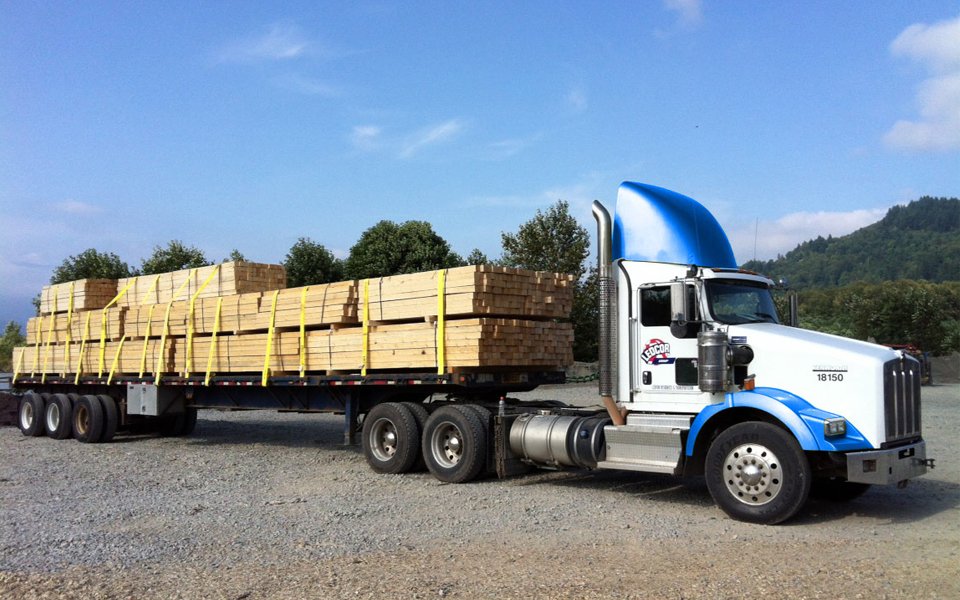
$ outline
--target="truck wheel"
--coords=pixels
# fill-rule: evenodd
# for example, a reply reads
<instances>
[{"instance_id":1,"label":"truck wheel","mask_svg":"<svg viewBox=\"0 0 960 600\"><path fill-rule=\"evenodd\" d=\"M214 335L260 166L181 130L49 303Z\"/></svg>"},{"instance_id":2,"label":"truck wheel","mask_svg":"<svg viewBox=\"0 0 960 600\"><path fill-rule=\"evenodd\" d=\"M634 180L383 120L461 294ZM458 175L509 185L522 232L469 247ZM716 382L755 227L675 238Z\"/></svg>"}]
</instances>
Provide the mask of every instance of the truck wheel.
<instances>
[{"instance_id":1,"label":"truck wheel","mask_svg":"<svg viewBox=\"0 0 960 600\"><path fill-rule=\"evenodd\" d=\"M719 507L733 519L760 524L776 524L790 518L803 506L809 495L811 484L811 469L802 450L789 432L766 422L748 422L735 425L720 433L710 446L706 459L706 482L711 495Z\"/></svg>"},{"instance_id":2,"label":"truck wheel","mask_svg":"<svg viewBox=\"0 0 960 600\"><path fill-rule=\"evenodd\" d=\"M835 502L847 502L856 499L870 489L870 484L855 482L849 482L844 479L836 477L830 477L826 478L815 478L812 483L810 495L814 499Z\"/></svg>"},{"instance_id":3,"label":"truck wheel","mask_svg":"<svg viewBox=\"0 0 960 600\"><path fill-rule=\"evenodd\" d=\"M197 415L196 408L186 407L183 412L172 415L166 415L159 418L158 430L161 436L168 437L182 437L190 435L194 430L196 425Z\"/></svg>"},{"instance_id":4,"label":"truck wheel","mask_svg":"<svg viewBox=\"0 0 960 600\"><path fill-rule=\"evenodd\" d=\"M422 444L425 461L430 472L441 481L452 483L463 483L475 479L484 468L486 461L487 436L485 428L476 411L466 406L450 405L436 410L428 419L423 436Z\"/></svg>"},{"instance_id":5,"label":"truck wheel","mask_svg":"<svg viewBox=\"0 0 960 600\"><path fill-rule=\"evenodd\" d=\"M27 393L21 397L18 409L18 425L23 435L31 437L39 436L44 434L44 424L45 404L42 397L34 393Z\"/></svg>"},{"instance_id":6,"label":"truck wheel","mask_svg":"<svg viewBox=\"0 0 960 600\"><path fill-rule=\"evenodd\" d=\"M100 400L95 395L84 395L79 397L73 411L73 437L83 443L98 443L102 438L104 430L104 412Z\"/></svg>"},{"instance_id":7,"label":"truck wheel","mask_svg":"<svg viewBox=\"0 0 960 600\"><path fill-rule=\"evenodd\" d=\"M414 402L403 402L402 405L408 408L416 421L418 428L418 435L415 443L417 458L411 470L419 472L424 471L427 469L424 457L421 450L422 442L422 434L425 429L426 423L430 414L422 403Z\"/></svg>"},{"instance_id":8,"label":"truck wheel","mask_svg":"<svg viewBox=\"0 0 960 600\"><path fill-rule=\"evenodd\" d=\"M117 429L119 420L119 410L116 402L110 395L99 395L98 397L104 410L104 429L101 441L105 443L112 441Z\"/></svg>"},{"instance_id":9,"label":"truck wheel","mask_svg":"<svg viewBox=\"0 0 960 600\"><path fill-rule=\"evenodd\" d=\"M399 403L386 403L377 405L368 413L363 422L362 441L364 454L368 463L373 470L379 473L405 473L413 468L419 456L419 443L421 431L414 414L409 407Z\"/></svg>"},{"instance_id":10,"label":"truck wheel","mask_svg":"<svg viewBox=\"0 0 960 600\"><path fill-rule=\"evenodd\" d=\"M47 434L50 438L61 440L71 436L72 430L72 401L64 394L53 394L46 406L45 413L45 426Z\"/></svg>"}]
</instances>

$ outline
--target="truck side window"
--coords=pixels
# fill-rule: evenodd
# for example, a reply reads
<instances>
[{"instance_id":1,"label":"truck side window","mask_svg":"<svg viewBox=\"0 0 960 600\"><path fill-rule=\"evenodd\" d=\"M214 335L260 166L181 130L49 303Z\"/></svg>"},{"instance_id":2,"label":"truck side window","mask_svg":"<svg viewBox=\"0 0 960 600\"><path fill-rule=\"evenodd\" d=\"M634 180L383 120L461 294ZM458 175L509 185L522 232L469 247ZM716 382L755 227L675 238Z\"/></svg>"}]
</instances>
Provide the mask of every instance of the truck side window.
<instances>
[{"instance_id":1,"label":"truck side window","mask_svg":"<svg viewBox=\"0 0 960 600\"><path fill-rule=\"evenodd\" d=\"M641 290L641 305L640 310L641 322L643 326L670 326L670 291L669 287L655 287Z\"/></svg>"}]
</instances>

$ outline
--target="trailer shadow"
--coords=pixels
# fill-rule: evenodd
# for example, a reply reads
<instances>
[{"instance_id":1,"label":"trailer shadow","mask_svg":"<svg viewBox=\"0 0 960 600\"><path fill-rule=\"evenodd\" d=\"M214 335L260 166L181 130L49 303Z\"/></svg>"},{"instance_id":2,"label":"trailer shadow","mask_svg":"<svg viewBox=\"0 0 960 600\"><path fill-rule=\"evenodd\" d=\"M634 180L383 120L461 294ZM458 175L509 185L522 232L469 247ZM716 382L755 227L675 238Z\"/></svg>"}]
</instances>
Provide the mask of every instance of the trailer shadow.
<instances>
[{"instance_id":1,"label":"trailer shadow","mask_svg":"<svg viewBox=\"0 0 960 600\"><path fill-rule=\"evenodd\" d=\"M960 484L928 478L912 480L907 489L898 489L894 486L874 486L859 498L845 502L833 502L811 498L801 511L783 525L789 526L832 522L851 517L869 518L892 524L918 522L960 508ZM610 471L578 472L555 473L549 478L535 472L521 477L516 483L522 485L554 485L572 488L605 491L658 502L700 507L712 507L714 503L702 477L681 478L665 475Z\"/></svg>"}]
</instances>

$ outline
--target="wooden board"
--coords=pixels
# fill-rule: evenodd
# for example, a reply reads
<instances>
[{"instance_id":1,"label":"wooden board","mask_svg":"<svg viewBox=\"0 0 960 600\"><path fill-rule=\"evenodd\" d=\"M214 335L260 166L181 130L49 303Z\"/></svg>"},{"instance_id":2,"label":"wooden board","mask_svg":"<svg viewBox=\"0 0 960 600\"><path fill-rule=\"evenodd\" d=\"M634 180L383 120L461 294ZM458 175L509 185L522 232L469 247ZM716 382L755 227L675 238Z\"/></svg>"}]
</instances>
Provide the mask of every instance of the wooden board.
<instances>
[{"instance_id":1,"label":"wooden board","mask_svg":"<svg viewBox=\"0 0 960 600\"><path fill-rule=\"evenodd\" d=\"M118 306L133 306L166 303L172 300L188 300L203 287L198 297L205 298L281 289L286 287L285 267L279 265L231 261L220 265L181 270L157 275L145 275L117 280L118 292L127 287L127 292L118 301ZM206 287L202 285L213 275Z\"/></svg>"},{"instance_id":2,"label":"wooden board","mask_svg":"<svg viewBox=\"0 0 960 600\"><path fill-rule=\"evenodd\" d=\"M117 279L82 279L76 281L44 286L41 291L40 308L40 315L69 312L71 294L73 298L73 311L100 309L107 305L117 294Z\"/></svg>"}]
</instances>

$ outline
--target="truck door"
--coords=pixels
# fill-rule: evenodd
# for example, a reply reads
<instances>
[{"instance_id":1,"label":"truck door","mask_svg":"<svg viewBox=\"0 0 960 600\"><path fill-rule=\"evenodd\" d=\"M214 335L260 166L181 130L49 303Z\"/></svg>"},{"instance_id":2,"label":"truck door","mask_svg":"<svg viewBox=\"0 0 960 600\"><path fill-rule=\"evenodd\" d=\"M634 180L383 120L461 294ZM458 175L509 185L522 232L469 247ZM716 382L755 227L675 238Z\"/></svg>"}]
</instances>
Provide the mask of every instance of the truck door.
<instances>
[{"instance_id":1,"label":"truck door","mask_svg":"<svg viewBox=\"0 0 960 600\"><path fill-rule=\"evenodd\" d=\"M655 284L637 289L637 307L639 313L633 321L635 327L633 355L633 386L632 401L642 403L643 409L660 410L677 410L685 404L701 406L700 391L697 385L697 358L698 354L696 334L699 330L699 324L689 324L684 327L671 327L670 284ZM692 320L699 320L695 285L686 285L687 301ZM663 407L647 406L647 404L670 403Z\"/></svg>"}]
</instances>

